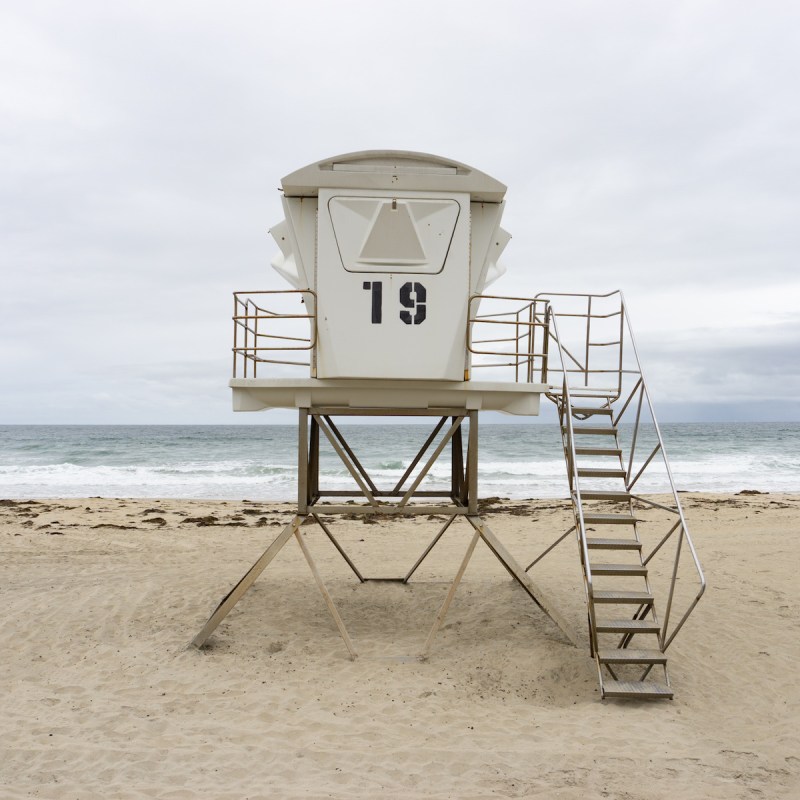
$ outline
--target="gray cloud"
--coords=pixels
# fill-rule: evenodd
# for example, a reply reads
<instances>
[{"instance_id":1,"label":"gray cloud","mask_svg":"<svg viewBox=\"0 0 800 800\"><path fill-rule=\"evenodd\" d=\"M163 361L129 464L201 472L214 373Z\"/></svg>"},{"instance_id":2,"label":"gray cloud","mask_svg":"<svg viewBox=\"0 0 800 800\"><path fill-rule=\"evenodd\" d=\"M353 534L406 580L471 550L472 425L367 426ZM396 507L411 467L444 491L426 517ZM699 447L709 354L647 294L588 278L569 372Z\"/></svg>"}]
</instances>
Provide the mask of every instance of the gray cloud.
<instances>
[{"instance_id":1,"label":"gray cloud","mask_svg":"<svg viewBox=\"0 0 800 800\"><path fill-rule=\"evenodd\" d=\"M788 401L800 410L800 373L797 366L800 337L800 322L794 321L769 327L731 329L723 336L706 329L687 330L676 340L648 340L645 350L655 368L646 371L657 381L666 402L707 404L722 403L747 403L767 414L766 405Z\"/></svg>"},{"instance_id":2,"label":"gray cloud","mask_svg":"<svg viewBox=\"0 0 800 800\"><path fill-rule=\"evenodd\" d=\"M790 2L578 3L574 4L405 2L402 13L360 0L338 3L237 2L227 5L85 2L68 6L53 2L5 4L0 21L0 267L0 366L7 388L0 403L1 421L227 422L231 290L282 287L267 265L273 249L265 230L280 218L279 177L311 161L340 152L385 147L435 152L472 164L509 184L505 226L515 235L505 258L509 275L495 288L519 295L547 290L625 290L638 328L646 370L676 417L695 404L764 398L790 409L798 391L797 340L800 109L795 98L800 55L796 40L800 9ZM776 287L768 304L738 315L744 293Z\"/></svg>"}]
</instances>

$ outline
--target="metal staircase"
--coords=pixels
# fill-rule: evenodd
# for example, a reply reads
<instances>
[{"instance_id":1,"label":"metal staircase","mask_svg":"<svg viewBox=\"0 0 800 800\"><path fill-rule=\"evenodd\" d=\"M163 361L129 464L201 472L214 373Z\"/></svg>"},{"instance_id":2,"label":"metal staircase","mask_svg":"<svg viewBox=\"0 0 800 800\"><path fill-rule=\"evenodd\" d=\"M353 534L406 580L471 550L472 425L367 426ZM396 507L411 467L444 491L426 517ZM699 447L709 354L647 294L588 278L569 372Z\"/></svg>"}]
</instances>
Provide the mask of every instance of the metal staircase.
<instances>
[{"instance_id":1,"label":"metal staircase","mask_svg":"<svg viewBox=\"0 0 800 800\"><path fill-rule=\"evenodd\" d=\"M581 399L581 405L572 405L569 390L553 398L557 403L576 526L579 534L581 560L587 592L590 650L597 663L602 697L672 697L665 653L661 643L662 628L657 616L655 600L643 554L632 497L626 483L627 472L612 407L606 400L592 406ZM608 461L607 466L583 466L587 462ZM660 681L651 679L656 666Z\"/></svg>"},{"instance_id":2,"label":"metal staircase","mask_svg":"<svg viewBox=\"0 0 800 800\"><path fill-rule=\"evenodd\" d=\"M606 295L538 295L549 300L546 323L553 344L546 367L548 377L559 377L547 395L557 406L575 524L527 567L528 571L571 533L577 536L587 604L590 652L596 664L602 698L673 698L665 652L705 591L705 581L684 517L633 340L624 300L619 291ZM690 559L680 560L684 548L689 550Z\"/></svg>"}]
</instances>

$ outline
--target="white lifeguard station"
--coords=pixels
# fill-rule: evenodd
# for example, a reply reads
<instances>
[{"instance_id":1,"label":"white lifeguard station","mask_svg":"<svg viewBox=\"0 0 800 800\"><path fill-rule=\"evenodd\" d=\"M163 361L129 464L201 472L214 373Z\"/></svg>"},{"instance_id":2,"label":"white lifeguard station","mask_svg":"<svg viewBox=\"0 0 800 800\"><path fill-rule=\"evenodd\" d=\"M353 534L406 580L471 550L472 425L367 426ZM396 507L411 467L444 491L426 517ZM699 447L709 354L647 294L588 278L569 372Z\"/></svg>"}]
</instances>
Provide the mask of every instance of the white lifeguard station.
<instances>
[{"instance_id":1,"label":"white lifeguard station","mask_svg":"<svg viewBox=\"0 0 800 800\"><path fill-rule=\"evenodd\" d=\"M232 379L234 410L255 410L273 407L324 407L496 410L519 414L537 414L544 384L470 381L470 355L466 337L468 315L476 312L482 291L502 273L497 261L510 237L500 226L506 187L489 176L457 162L423 154L377 151L343 156L303 168L282 180L285 220L270 230L281 251L272 266L302 295L313 330L306 347L310 356L307 379L256 378L258 364L270 361L269 351L289 352L286 341L270 340L265 328L241 329L250 340L236 342L254 356L250 374ZM263 310L254 292L237 307L242 317ZM278 319L272 318L270 333L277 337ZM257 320L266 325L269 314Z\"/></svg>"},{"instance_id":2,"label":"white lifeguard station","mask_svg":"<svg viewBox=\"0 0 800 800\"><path fill-rule=\"evenodd\" d=\"M504 272L497 261L511 237L500 227L506 186L484 173L451 159L404 151L369 151L328 158L292 173L282 180L284 220L270 230L281 251L272 264L293 288L285 291L239 292L234 294L233 405L237 412L289 407L298 411L298 494L296 515L216 609L193 642L199 648L290 538L296 537L351 656L357 652L298 529L312 519L337 548L359 581L367 581L319 514L445 515L446 521L408 572L395 579L406 583L455 519L464 518L475 532L425 643L426 653L446 613L477 543L482 539L531 598L575 642L574 634L527 572L571 533L578 541L588 608L590 651L597 665L602 697L671 697L664 652L698 601L705 584L668 467L658 426L640 470L635 461L648 434L637 435L645 418L655 420L638 363L621 294L518 297L485 294L486 288ZM575 523L524 570L478 514L479 412L488 410L537 416L543 395L558 407ZM334 417L434 417L431 433L394 487L378 487L334 422ZM647 564L670 538L678 542L664 621L659 622ZM701 586L679 621L668 631L681 548L687 542ZM330 489L320 484L320 434L328 440L354 480L352 490ZM635 494L633 487L658 456L663 460L673 502L661 504ZM648 555L644 550L638 507L665 509L677 519ZM426 488L425 479L438 459L449 456L451 481L446 490ZM599 577L643 581L637 589L597 587ZM633 441L624 444L619 422L637 408ZM593 553L607 550L628 557L624 563L597 563ZM597 537L588 535L602 525L626 530L626 537ZM600 619L600 609L634 610L620 619ZM612 467L580 464L583 457L614 460ZM655 639L655 647L630 646L636 636ZM600 446L581 444L585 436L612 438ZM663 668L664 682L646 680L654 666ZM577 338L568 342L558 328L577 330ZM581 425L596 418L605 424Z\"/></svg>"}]
</instances>

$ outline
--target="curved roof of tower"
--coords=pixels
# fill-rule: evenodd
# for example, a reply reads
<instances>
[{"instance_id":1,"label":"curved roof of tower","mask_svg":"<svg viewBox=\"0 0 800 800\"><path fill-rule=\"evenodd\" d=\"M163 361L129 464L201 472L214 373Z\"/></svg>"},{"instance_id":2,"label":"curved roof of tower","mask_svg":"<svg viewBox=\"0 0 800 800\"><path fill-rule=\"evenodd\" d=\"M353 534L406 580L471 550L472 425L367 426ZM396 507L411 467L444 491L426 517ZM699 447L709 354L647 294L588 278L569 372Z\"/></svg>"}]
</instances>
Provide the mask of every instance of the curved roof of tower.
<instances>
[{"instance_id":1,"label":"curved roof of tower","mask_svg":"<svg viewBox=\"0 0 800 800\"><path fill-rule=\"evenodd\" d=\"M502 203L507 186L482 172L462 163L431 154L394 150L369 150L331 157L304 167L284 177L281 182L285 195L295 197L317 196L320 188L362 189L460 192L469 193L473 202Z\"/></svg>"}]
</instances>

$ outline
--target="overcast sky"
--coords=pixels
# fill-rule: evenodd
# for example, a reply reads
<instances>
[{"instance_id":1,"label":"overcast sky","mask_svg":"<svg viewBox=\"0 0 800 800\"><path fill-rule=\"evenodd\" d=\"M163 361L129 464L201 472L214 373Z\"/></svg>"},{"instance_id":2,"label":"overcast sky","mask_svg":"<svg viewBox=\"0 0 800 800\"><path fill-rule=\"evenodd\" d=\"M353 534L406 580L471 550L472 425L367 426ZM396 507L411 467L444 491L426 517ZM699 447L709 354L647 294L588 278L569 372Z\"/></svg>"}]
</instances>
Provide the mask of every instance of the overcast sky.
<instances>
[{"instance_id":1,"label":"overcast sky","mask_svg":"<svg viewBox=\"0 0 800 800\"><path fill-rule=\"evenodd\" d=\"M266 230L281 219L279 179L299 167L335 154L385 148L430 152L468 163L509 185L504 226L514 236L502 259L509 272L492 288L508 293L624 290L657 409L664 420L800 419L800 2L538 2L534 0L362 2L135 2L11 0L0 4L0 423L211 423L287 421L285 416L233 414L230 410L231 291L284 286L268 265L276 248Z\"/></svg>"}]
</instances>

